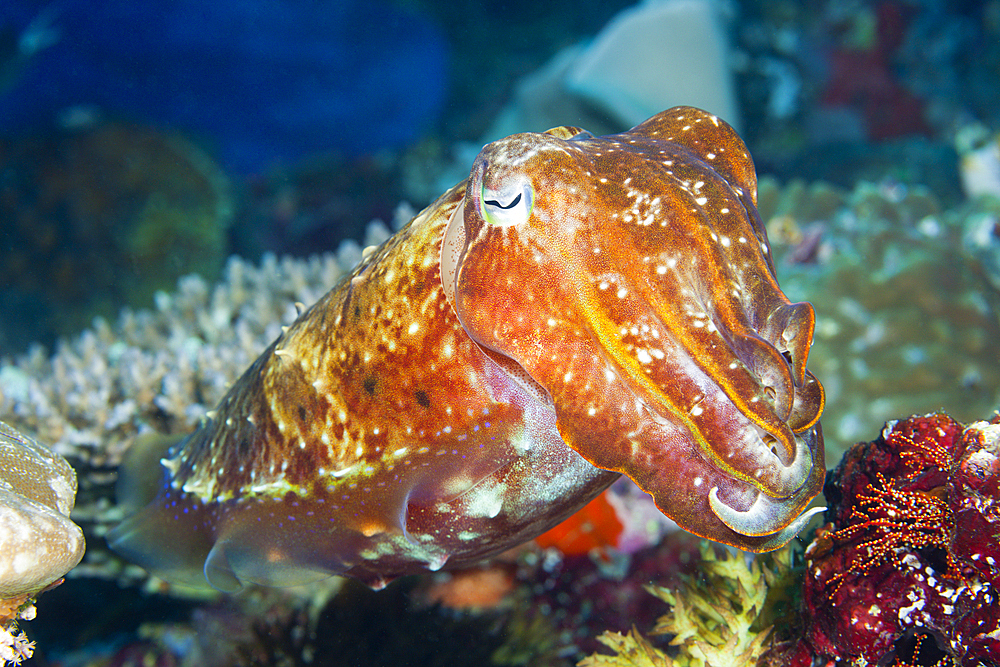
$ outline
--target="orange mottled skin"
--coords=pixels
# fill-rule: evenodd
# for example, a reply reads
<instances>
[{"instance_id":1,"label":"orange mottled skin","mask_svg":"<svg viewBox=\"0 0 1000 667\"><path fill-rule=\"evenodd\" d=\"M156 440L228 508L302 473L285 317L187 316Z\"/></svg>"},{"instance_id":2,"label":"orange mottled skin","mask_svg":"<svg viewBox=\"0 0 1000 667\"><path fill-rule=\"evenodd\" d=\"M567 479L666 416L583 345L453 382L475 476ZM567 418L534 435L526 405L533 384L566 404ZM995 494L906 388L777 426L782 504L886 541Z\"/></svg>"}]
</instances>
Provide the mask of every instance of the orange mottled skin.
<instances>
[{"instance_id":1,"label":"orange mottled skin","mask_svg":"<svg viewBox=\"0 0 1000 667\"><path fill-rule=\"evenodd\" d=\"M118 551L166 578L231 590L244 581L274 584L298 583L333 574L350 574L378 587L395 576L478 560L531 538L556 524L625 473L652 495L662 510L691 532L754 551L777 548L804 522L803 510L822 485L821 387L805 367L813 329L812 307L788 302L777 285L763 228L754 208L756 184L752 162L732 128L702 111L678 107L625 133L597 139L572 127L510 137L484 147L467 180L445 193L290 326L258 359L199 428L164 459L166 482L153 502L112 532L109 539Z\"/></svg>"}]
</instances>

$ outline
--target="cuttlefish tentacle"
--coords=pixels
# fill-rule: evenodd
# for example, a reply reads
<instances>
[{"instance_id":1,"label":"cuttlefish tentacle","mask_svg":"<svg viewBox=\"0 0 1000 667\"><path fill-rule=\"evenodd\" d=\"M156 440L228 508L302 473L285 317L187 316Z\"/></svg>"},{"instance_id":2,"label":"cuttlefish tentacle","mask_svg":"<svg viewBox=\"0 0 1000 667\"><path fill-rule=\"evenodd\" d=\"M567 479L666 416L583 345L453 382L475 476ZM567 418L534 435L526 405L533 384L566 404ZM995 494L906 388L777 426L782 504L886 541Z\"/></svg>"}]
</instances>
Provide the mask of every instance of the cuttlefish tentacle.
<instances>
[{"instance_id":1,"label":"cuttlefish tentacle","mask_svg":"<svg viewBox=\"0 0 1000 667\"><path fill-rule=\"evenodd\" d=\"M666 112L622 135L565 142L551 136L513 137L485 148L476 162L466 195L465 246L456 278L455 307L466 329L479 344L518 363L552 397L562 438L596 466L628 474L686 529L750 549L770 548L789 536L782 529L799 515L821 486L824 472L818 418L823 406L821 385L804 369L813 326L811 308L791 304L777 286L765 234L753 206L756 196L752 162L732 129L711 115L684 107ZM532 206L513 216L490 208L514 200L518 192L531 193ZM575 187L585 176L595 184L590 188ZM494 200L483 204L484 191Z\"/></svg>"},{"instance_id":2,"label":"cuttlefish tentacle","mask_svg":"<svg viewBox=\"0 0 1000 667\"><path fill-rule=\"evenodd\" d=\"M672 292L664 289L638 292L636 302L614 295L607 304L600 306L600 295L593 295L593 306L581 312L591 330L601 332L605 352L623 372L619 374L623 382L655 412L669 412L676 421L683 421L700 449L708 456L717 458L719 467L770 495L789 498L808 480L811 463L808 457L802 458L793 432L768 403L767 385L784 378L792 392L786 360L753 333L730 337L738 341L750 341L773 354L766 359L785 374L776 371L771 380L766 365L743 362L748 355L735 354L719 340L720 334L707 325L692 328L687 317L673 311L661 294ZM629 333L625 341L615 340L621 328L608 327L608 323L617 320L612 310L628 302L627 312L640 312L644 298L649 304L649 314L641 323L658 336ZM691 392L689 388L672 380L679 376L693 377L695 367L704 378L699 391ZM775 449L782 465L761 466L762 448ZM727 439L703 439L700 434L728 428L735 435ZM748 418L740 429L736 429L736 415ZM715 395L720 391L729 401L718 401ZM792 451L786 453L777 443Z\"/></svg>"},{"instance_id":3,"label":"cuttlefish tentacle","mask_svg":"<svg viewBox=\"0 0 1000 667\"><path fill-rule=\"evenodd\" d=\"M803 511L795 507L789 508L761 493L749 509L744 511L736 510L718 499L718 489L714 487L710 492L709 499L712 511L729 527L739 533L752 537L767 537L758 545L765 551L773 544L776 548L786 543L800 531L813 516L824 511L826 507L816 507Z\"/></svg>"}]
</instances>

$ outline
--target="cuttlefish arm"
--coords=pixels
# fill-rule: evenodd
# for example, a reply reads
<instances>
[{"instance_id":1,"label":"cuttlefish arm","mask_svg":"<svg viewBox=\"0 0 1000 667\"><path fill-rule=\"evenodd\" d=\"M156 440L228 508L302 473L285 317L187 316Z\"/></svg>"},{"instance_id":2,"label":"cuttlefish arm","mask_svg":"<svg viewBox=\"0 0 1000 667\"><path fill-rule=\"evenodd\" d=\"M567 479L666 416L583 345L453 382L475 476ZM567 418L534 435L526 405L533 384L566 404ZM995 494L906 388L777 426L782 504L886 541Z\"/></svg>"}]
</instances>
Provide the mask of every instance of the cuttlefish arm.
<instances>
[{"instance_id":1,"label":"cuttlefish arm","mask_svg":"<svg viewBox=\"0 0 1000 667\"><path fill-rule=\"evenodd\" d=\"M756 178L746 147L729 125L706 112L685 107L669 110L622 134L597 138L568 127L545 134L518 134L485 147L473 167L465 198L454 291L457 315L473 340L521 370L552 399L562 439L597 467L626 474L652 495L659 508L691 532L748 550L763 551L785 544L810 516L804 510L823 485L823 439L818 421L824 405L823 387L805 368L814 327L814 311L808 303L790 303L778 286L764 228L755 210Z\"/></svg>"}]
</instances>

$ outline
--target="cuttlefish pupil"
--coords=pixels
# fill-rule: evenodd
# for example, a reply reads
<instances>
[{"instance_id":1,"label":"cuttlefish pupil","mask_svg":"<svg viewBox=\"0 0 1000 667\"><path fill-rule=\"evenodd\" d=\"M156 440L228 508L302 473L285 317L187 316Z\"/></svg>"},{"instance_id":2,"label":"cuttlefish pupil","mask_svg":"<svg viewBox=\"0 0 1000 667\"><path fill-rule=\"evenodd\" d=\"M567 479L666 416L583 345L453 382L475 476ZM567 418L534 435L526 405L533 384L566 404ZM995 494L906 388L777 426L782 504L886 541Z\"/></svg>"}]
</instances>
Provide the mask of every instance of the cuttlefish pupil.
<instances>
[{"instance_id":1,"label":"cuttlefish pupil","mask_svg":"<svg viewBox=\"0 0 1000 667\"><path fill-rule=\"evenodd\" d=\"M531 183L522 179L516 179L497 188L487 186L484 179L478 193L478 200L482 203L478 208L480 216L488 223L493 226L506 227L520 224L526 221L531 215L534 204L534 193ZM484 164L483 171L488 168Z\"/></svg>"},{"instance_id":2,"label":"cuttlefish pupil","mask_svg":"<svg viewBox=\"0 0 1000 667\"><path fill-rule=\"evenodd\" d=\"M581 507L623 474L630 476L682 529L753 552L778 548L803 527L823 480L822 386L805 367L815 324L811 305L790 302L778 287L763 225L756 213L756 175L745 146L728 124L700 110L678 106L620 134L598 137L569 126L508 137L484 147L466 180L443 194L295 321L251 366L199 428L165 454L155 498L108 535L116 551L168 580L234 590L243 583L292 584L345 573L377 587L400 575L469 564L532 538Z\"/></svg>"},{"instance_id":3,"label":"cuttlefish pupil","mask_svg":"<svg viewBox=\"0 0 1000 667\"><path fill-rule=\"evenodd\" d=\"M490 207L497 208L503 210L509 210L516 206L521 200L522 195L519 192L510 203L505 205L498 200L494 199L484 199L484 205Z\"/></svg>"}]
</instances>

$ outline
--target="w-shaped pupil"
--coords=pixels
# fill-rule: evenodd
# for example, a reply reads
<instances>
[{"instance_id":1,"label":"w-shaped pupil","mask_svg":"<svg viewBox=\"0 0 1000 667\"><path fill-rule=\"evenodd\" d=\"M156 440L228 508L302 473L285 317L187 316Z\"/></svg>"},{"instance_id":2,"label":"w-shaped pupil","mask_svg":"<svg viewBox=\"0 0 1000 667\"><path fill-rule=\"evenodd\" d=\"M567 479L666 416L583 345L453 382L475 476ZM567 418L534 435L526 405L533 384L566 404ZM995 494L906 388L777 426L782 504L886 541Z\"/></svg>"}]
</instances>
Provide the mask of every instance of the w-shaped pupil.
<instances>
[{"instance_id":1,"label":"w-shaped pupil","mask_svg":"<svg viewBox=\"0 0 1000 667\"><path fill-rule=\"evenodd\" d=\"M496 207L504 210L508 210L512 208L517 205L520 200L522 195L519 193L509 204L505 206L501 204L498 200L484 200L484 204Z\"/></svg>"}]
</instances>

